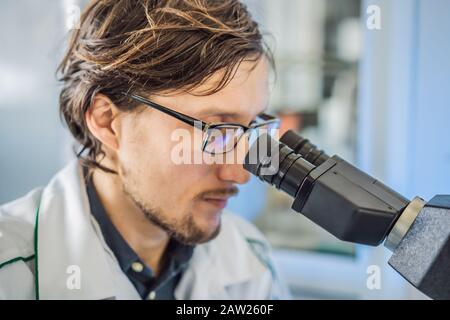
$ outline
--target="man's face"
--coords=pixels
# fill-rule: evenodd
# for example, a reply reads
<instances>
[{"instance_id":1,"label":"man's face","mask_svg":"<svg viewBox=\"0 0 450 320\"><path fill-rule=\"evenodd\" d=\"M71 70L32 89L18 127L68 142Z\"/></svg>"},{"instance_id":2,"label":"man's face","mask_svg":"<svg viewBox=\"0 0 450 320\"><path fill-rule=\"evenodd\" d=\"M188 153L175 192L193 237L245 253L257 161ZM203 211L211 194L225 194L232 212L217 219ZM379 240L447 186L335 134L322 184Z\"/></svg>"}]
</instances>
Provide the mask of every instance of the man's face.
<instances>
[{"instance_id":1,"label":"man's face","mask_svg":"<svg viewBox=\"0 0 450 320\"><path fill-rule=\"evenodd\" d=\"M173 139L173 133L181 129L186 130L194 136L195 128L158 110L147 108L142 111L124 116L121 125L117 158L120 179L125 193L144 213L149 220L162 228L180 241L189 244L203 243L215 237L220 229L221 213L229 197L237 193L236 185L246 183L249 179L249 175L239 163L211 164L178 164L173 161L173 150L181 141ZM256 66L251 62L245 62L240 65L234 78L224 89L212 95L206 96L195 95L215 85L220 78L220 74L214 76L203 85L190 94L183 93L166 96L161 95L148 97L154 102L208 123L232 122L248 126L265 108L268 102L268 65L266 59L261 59ZM201 153L201 147L193 144L191 154ZM234 156L241 157L235 149Z\"/></svg>"}]
</instances>

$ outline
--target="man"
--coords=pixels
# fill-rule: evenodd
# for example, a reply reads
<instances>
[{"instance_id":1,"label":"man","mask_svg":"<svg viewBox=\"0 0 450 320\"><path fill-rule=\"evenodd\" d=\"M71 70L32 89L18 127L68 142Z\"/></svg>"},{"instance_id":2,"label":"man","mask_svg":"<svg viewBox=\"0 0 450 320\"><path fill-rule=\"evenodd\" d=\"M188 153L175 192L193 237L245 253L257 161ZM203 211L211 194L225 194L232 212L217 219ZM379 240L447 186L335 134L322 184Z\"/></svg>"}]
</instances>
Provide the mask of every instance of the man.
<instances>
[{"instance_id":1,"label":"man","mask_svg":"<svg viewBox=\"0 0 450 320\"><path fill-rule=\"evenodd\" d=\"M83 149L75 160L54 177L45 188L38 188L22 198L0 208L0 299L260 299L283 298L285 293L271 260L267 242L256 228L234 215L222 212L229 198L237 193L236 185L246 183L250 177L239 163L250 132L260 128L269 128L278 122L263 114L268 102L268 80L271 58L263 43L258 27L243 4L236 0L94 0L86 9L59 69L63 86L60 97L60 111L71 132ZM201 143L177 152L180 142L176 137L180 132L202 135ZM193 162L178 161L188 155L193 159L222 160L231 154L234 161Z\"/></svg>"}]
</instances>

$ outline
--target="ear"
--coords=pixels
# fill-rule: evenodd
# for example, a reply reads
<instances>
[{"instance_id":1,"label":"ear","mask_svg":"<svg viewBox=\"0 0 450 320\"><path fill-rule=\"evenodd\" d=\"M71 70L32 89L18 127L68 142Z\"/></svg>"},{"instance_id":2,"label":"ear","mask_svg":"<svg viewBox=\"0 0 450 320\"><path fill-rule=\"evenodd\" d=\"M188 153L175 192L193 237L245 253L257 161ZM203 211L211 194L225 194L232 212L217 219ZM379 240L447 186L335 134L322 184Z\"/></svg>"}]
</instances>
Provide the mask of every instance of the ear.
<instances>
[{"instance_id":1,"label":"ear","mask_svg":"<svg viewBox=\"0 0 450 320\"><path fill-rule=\"evenodd\" d=\"M107 96L100 94L96 94L91 105L88 109L85 115L85 119L90 132L107 148L116 151L119 146L119 127L117 123L116 118L119 113L118 109L114 104Z\"/></svg>"}]
</instances>

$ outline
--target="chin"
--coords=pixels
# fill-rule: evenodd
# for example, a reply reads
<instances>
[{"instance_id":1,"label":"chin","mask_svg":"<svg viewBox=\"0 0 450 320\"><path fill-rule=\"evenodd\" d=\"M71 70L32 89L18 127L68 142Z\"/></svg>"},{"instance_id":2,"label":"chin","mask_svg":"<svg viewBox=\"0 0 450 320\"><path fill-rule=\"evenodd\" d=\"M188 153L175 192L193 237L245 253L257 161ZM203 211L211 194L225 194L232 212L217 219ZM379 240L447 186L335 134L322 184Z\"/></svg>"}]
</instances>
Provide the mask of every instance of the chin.
<instances>
[{"instance_id":1,"label":"chin","mask_svg":"<svg viewBox=\"0 0 450 320\"><path fill-rule=\"evenodd\" d=\"M216 211L211 211L203 213L199 213L196 218L196 222L197 226L206 232L212 233L213 232L220 226L221 222L221 218L222 210L214 210Z\"/></svg>"},{"instance_id":2,"label":"chin","mask_svg":"<svg viewBox=\"0 0 450 320\"><path fill-rule=\"evenodd\" d=\"M220 214L216 221L209 221L205 224L199 225L200 229L202 230L204 235L203 240L199 243L204 243L209 241L212 240L217 237L220 231L221 227L221 221Z\"/></svg>"}]
</instances>

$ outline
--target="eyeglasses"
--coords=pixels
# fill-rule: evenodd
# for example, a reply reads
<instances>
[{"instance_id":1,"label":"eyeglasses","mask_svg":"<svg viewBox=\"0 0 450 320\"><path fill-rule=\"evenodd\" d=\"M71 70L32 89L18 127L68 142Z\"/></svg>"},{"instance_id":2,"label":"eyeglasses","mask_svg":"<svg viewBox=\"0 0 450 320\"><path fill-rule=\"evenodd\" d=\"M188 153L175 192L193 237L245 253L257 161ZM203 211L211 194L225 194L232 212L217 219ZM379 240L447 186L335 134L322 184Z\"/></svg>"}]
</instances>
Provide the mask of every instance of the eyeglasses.
<instances>
[{"instance_id":1,"label":"eyeglasses","mask_svg":"<svg viewBox=\"0 0 450 320\"><path fill-rule=\"evenodd\" d=\"M222 123L210 124L173 110L151 101L141 96L124 92L123 94L129 98L141 103L149 107L156 109L181 121L192 126L200 128L203 132L203 136L202 151L214 155L227 153L235 149L241 138L247 135L250 145L254 142L258 136L264 133L271 135L279 128L280 120L273 116L264 113L259 115L249 126L233 123Z\"/></svg>"}]
</instances>

